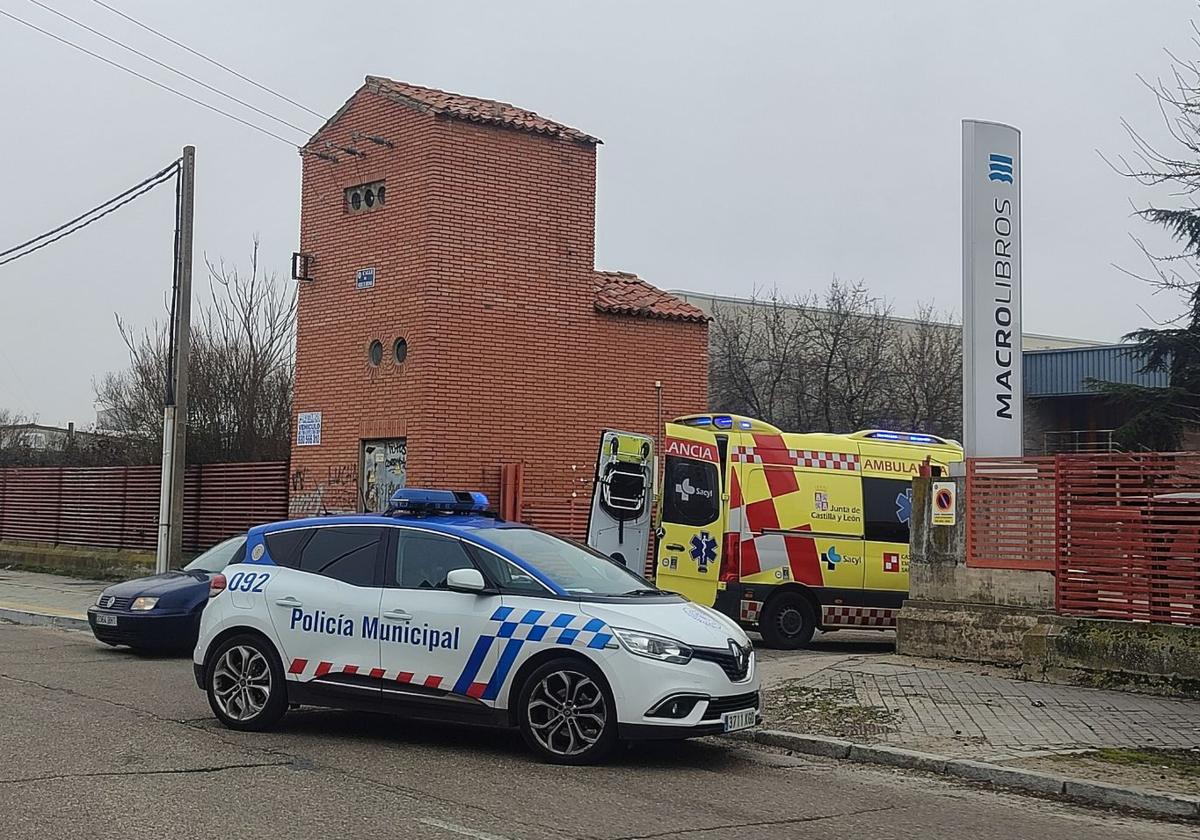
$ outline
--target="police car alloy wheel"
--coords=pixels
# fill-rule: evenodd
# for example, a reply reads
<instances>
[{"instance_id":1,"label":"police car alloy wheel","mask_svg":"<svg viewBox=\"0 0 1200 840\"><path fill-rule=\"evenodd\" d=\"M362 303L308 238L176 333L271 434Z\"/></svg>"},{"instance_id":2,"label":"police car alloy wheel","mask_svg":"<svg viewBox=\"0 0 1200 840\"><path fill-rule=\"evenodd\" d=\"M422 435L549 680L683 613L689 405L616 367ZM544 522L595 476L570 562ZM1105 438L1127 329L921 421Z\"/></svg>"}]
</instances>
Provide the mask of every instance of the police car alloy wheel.
<instances>
[{"instance_id":1,"label":"police car alloy wheel","mask_svg":"<svg viewBox=\"0 0 1200 840\"><path fill-rule=\"evenodd\" d=\"M213 657L207 670L206 689L211 708L220 721L230 728L251 731L261 731L274 727L287 709L286 691L282 667L275 652L259 638L252 636L237 636L223 643Z\"/></svg>"},{"instance_id":2,"label":"police car alloy wheel","mask_svg":"<svg viewBox=\"0 0 1200 840\"><path fill-rule=\"evenodd\" d=\"M521 731L528 745L542 757L554 763L567 764L590 764L602 760L611 750L616 740L615 707L603 676L592 664L574 658L554 659L537 668L526 681L521 692L518 710Z\"/></svg>"},{"instance_id":3,"label":"police car alloy wheel","mask_svg":"<svg viewBox=\"0 0 1200 840\"><path fill-rule=\"evenodd\" d=\"M811 604L803 595L795 592L784 592L769 600L761 614L759 628L764 640L769 647L780 649L798 649L807 646L813 637L816 626L815 614Z\"/></svg>"}]
</instances>

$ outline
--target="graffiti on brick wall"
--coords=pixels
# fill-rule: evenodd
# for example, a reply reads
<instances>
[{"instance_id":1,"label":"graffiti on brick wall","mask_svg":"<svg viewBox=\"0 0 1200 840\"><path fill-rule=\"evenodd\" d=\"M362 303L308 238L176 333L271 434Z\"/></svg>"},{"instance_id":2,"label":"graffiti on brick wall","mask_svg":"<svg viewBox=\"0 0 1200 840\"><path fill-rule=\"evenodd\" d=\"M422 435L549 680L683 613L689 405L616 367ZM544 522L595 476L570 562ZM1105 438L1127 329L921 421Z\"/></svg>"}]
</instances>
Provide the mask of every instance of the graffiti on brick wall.
<instances>
[{"instance_id":1,"label":"graffiti on brick wall","mask_svg":"<svg viewBox=\"0 0 1200 840\"><path fill-rule=\"evenodd\" d=\"M290 477L289 518L296 518L357 511L360 507L357 466L353 463L326 467L325 471L303 467L294 470Z\"/></svg>"}]
</instances>

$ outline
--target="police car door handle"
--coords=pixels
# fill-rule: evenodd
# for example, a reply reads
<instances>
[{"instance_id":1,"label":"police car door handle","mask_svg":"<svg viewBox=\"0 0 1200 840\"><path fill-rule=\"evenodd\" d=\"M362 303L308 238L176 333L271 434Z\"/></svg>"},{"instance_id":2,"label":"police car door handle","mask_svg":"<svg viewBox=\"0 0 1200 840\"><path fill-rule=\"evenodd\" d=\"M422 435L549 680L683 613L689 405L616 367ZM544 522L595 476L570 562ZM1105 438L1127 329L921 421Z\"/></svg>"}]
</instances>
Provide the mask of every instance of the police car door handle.
<instances>
[{"instance_id":1,"label":"police car door handle","mask_svg":"<svg viewBox=\"0 0 1200 840\"><path fill-rule=\"evenodd\" d=\"M275 603L280 606L294 608L302 606L302 602L299 600L292 596L287 596L283 598L277 599Z\"/></svg>"},{"instance_id":2,"label":"police car door handle","mask_svg":"<svg viewBox=\"0 0 1200 840\"><path fill-rule=\"evenodd\" d=\"M412 615L402 610L389 610L382 613L384 618L399 621L408 621L412 619Z\"/></svg>"}]
</instances>

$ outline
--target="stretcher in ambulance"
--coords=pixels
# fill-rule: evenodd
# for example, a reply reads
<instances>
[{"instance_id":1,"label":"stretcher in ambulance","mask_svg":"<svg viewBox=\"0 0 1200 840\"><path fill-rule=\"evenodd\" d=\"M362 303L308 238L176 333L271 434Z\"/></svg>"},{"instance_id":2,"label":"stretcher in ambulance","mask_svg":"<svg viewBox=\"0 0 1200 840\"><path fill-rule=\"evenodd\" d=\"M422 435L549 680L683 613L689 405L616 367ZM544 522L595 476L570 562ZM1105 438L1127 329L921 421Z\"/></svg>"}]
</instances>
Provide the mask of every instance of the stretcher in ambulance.
<instances>
[{"instance_id":1,"label":"stretcher in ambulance","mask_svg":"<svg viewBox=\"0 0 1200 840\"><path fill-rule=\"evenodd\" d=\"M911 480L926 466L933 475L943 474L963 457L960 444L931 435L875 430L844 434L786 434L768 423L734 415L695 415L678 419L666 425L660 526L656 557L656 584L719 610L746 628L759 631L769 646L794 649L807 645L816 631L849 627L894 628L895 617L908 591L909 534L912 500Z\"/></svg>"}]
</instances>

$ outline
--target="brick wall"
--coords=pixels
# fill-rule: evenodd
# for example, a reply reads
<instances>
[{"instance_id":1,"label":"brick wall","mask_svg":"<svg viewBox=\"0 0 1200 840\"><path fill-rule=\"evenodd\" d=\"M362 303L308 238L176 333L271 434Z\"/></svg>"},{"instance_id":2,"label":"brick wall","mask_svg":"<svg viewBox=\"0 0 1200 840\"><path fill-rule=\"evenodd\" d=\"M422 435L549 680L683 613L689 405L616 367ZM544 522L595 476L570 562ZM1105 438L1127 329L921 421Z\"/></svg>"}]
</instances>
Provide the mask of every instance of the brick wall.
<instances>
[{"instance_id":1,"label":"brick wall","mask_svg":"<svg viewBox=\"0 0 1200 840\"><path fill-rule=\"evenodd\" d=\"M292 513L356 508L362 439L406 437L410 486L448 486L497 492L498 462L525 461L526 495L588 493L599 433L606 425L656 435L663 419L706 408L707 325L602 314L594 310L595 145L427 113L361 89L318 138L363 148L369 156L362 161L345 155L337 164L308 155L303 158L301 250L314 255L313 282L300 285L295 410L322 412L322 444L292 447ZM379 179L387 182L387 205L369 212L347 213L343 189ZM355 271L368 266L377 269L374 289L356 290ZM377 368L368 363L368 345L376 338L384 345L384 362ZM408 358L401 366L390 361L395 338L408 340ZM386 138L396 145L390 149L354 139L355 131ZM662 383L661 417L655 380Z\"/></svg>"}]
</instances>

